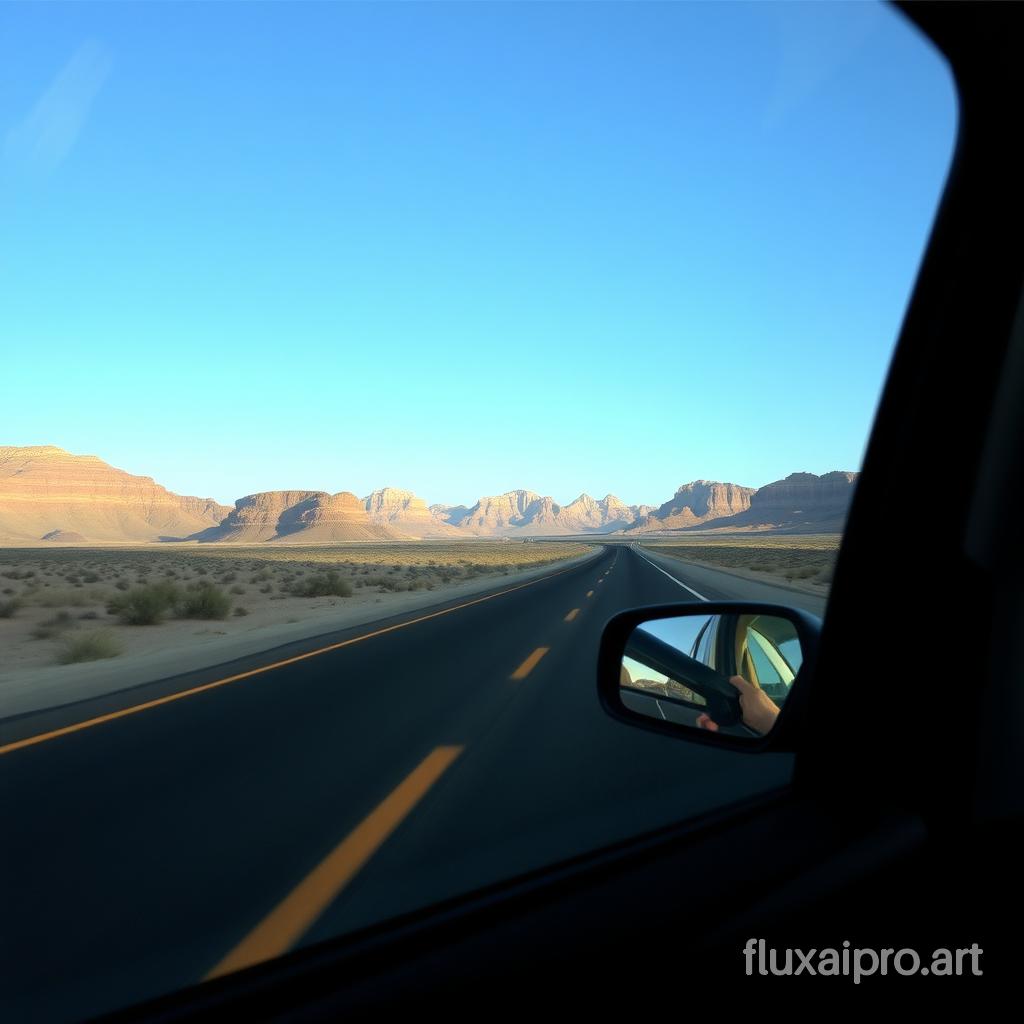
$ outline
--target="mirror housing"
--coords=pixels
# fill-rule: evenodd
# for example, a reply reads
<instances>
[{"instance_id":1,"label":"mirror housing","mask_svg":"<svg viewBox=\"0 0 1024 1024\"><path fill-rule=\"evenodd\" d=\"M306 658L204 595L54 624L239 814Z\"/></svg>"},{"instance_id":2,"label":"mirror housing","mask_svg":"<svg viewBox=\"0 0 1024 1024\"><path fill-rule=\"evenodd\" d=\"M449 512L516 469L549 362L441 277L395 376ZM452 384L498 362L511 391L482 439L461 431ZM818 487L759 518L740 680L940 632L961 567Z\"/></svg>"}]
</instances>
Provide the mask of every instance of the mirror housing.
<instances>
[{"instance_id":1,"label":"mirror housing","mask_svg":"<svg viewBox=\"0 0 1024 1024\"><path fill-rule=\"evenodd\" d=\"M805 681L813 669L822 621L805 611L784 606L753 602L732 601L724 602L692 602L635 608L619 613L609 620L603 631L598 658L598 697L607 714L626 724L696 742L750 752L796 750L806 693ZM800 661L772 725L763 735L741 722L740 690L722 674L664 638L666 622L658 629L659 620L692 620L695 631L701 624L755 622L757 618L784 625L798 645ZM655 691L650 680L632 686L626 666L639 664L664 680ZM694 720L711 718L716 730L695 727ZM707 630L700 627L694 649Z\"/></svg>"}]
</instances>

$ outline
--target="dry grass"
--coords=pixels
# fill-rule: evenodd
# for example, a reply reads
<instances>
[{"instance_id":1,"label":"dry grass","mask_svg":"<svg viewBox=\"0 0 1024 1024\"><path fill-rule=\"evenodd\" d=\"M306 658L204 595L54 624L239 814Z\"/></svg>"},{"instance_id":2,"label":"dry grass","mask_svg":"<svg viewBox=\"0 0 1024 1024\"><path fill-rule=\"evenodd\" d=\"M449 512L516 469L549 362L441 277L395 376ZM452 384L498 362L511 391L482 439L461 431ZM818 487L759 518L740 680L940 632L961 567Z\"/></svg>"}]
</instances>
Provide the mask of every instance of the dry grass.
<instances>
[{"instance_id":1,"label":"dry grass","mask_svg":"<svg viewBox=\"0 0 1024 1024\"><path fill-rule=\"evenodd\" d=\"M477 542L284 547L167 545L132 548L68 548L46 549L19 548L0 551L0 578L17 601L49 608L82 607L105 604L114 593L142 584L163 581L182 583L204 581L230 587L231 594L249 593L254 586L266 594L280 588L298 590L294 585L301 577L335 571L356 585L377 586L388 592L407 589L431 589L446 583L537 567L586 552L588 544L483 541Z\"/></svg>"},{"instance_id":2,"label":"dry grass","mask_svg":"<svg viewBox=\"0 0 1024 1024\"><path fill-rule=\"evenodd\" d=\"M0 549L0 645L7 653L0 674L60 661L90 660L88 642L98 651L111 649L102 639L86 642L82 620L93 620L128 656L190 642L193 634L203 643L207 637L267 628L324 616L332 608L389 607L389 595L427 591L443 592L449 586L489 580L586 553L593 546L581 543L468 541L302 547L162 545L132 547Z\"/></svg>"},{"instance_id":3,"label":"dry grass","mask_svg":"<svg viewBox=\"0 0 1024 1024\"><path fill-rule=\"evenodd\" d=\"M649 550L682 559L725 568L740 569L790 581L798 581L826 587L830 585L841 539L839 534L811 535L730 537L712 540L706 537L644 544Z\"/></svg>"}]
</instances>

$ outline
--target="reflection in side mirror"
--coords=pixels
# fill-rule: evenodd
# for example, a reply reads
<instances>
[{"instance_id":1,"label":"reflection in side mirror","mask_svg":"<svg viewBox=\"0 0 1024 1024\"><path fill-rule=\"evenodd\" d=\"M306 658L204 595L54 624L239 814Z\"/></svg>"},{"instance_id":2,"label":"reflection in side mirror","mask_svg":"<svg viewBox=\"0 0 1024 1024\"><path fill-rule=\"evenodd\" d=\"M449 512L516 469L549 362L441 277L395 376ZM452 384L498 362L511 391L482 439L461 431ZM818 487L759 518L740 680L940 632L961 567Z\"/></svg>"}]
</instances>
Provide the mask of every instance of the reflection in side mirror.
<instances>
[{"instance_id":1,"label":"reflection in side mirror","mask_svg":"<svg viewBox=\"0 0 1024 1024\"><path fill-rule=\"evenodd\" d=\"M599 682L604 705L611 713L639 724L646 718L663 731L695 730L752 742L772 732L807 655L805 648L815 642L819 623L804 613L774 606L729 603L725 604L692 604L638 610L617 616L608 626L602 642L602 673L609 677Z\"/></svg>"}]
</instances>

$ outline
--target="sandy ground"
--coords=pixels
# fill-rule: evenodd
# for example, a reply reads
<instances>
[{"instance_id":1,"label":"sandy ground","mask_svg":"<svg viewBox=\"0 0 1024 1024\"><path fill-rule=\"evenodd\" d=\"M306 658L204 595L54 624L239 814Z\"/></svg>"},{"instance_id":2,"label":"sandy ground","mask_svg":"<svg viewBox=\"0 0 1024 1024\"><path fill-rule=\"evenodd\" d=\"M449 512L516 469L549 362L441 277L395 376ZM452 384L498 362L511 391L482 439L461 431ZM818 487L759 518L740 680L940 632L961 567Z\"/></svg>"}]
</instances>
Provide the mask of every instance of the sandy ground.
<instances>
[{"instance_id":1,"label":"sandy ground","mask_svg":"<svg viewBox=\"0 0 1024 1024\"><path fill-rule=\"evenodd\" d=\"M461 545L458 565L447 564L436 549L419 552L423 564L410 563L408 546L398 549L391 560L365 561L365 550L331 561L323 551L311 563L295 557L267 561L234 552L221 564L205 562L208 555L179 554L173 563L165 552L134 552L128 561L109 550L49 552L40 560L9 551L0 554L0 602L19 602L11 617L0 617L0 718L65 703L216 664L291 642L526 581L594 555L597 549L578 544L534 545L517 552L499 551L482 559ZM209 580L232 599L232 609L224 619L203 620L168 617L157 625L125 625L107 607L110 600L145 582L163 581L171 571L182 588ZM68 640L99 630L113 639L116 657L70 664L58 663ZM332 569L354 584L351 597L299 597L286 589L327 569Z\"/></svg>"}]
</instances>

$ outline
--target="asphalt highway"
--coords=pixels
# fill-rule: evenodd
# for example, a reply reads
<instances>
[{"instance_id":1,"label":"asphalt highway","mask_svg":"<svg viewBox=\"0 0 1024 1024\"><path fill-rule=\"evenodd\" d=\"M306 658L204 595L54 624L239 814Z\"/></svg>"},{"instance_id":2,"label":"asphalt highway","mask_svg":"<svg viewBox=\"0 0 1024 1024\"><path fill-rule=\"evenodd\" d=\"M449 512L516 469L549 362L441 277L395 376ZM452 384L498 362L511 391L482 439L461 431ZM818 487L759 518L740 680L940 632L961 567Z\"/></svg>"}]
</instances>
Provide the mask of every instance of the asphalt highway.
<instances>
[{"instance_id":1,"label":"asphalt highway","mask_svg":"<svg viewBox=\"0 0 1024 1024\"><path fill-rule=\"evenodd\" d=\"M73 1020L136 1001L684 818L783 783L791 766L785 756L749 758L632 729L607 718L598 705L595 687L596 650L603 625L617 610L641 604L744 597L765 600L735 577L701 570L699 586L680 563L650 558L625 545L605 547L591 560L523 585L512 580L488 595L303 642L226 665L0 723L0 814L2 818L0 1020ZM773 599L794 604L792 592L778 590Z\"/></svg>"}]
</instances>

